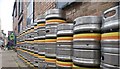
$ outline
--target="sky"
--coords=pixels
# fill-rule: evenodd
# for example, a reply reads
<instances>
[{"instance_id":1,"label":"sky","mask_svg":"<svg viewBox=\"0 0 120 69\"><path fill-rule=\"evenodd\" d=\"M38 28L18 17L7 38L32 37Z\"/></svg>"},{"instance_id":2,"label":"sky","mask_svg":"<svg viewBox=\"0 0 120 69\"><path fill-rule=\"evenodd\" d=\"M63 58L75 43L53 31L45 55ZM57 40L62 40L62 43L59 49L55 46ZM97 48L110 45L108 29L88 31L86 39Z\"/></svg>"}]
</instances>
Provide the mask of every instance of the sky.
<instances>
[{"instance_id":1,"label":"sky","mask_svg":"<svg viewBox=\"0 0 120 69\"><path fill-rule=\"evenodd\" d=\"M14 2L16 0L0 0L0 12L1 26L1 30L5 30L3 31L7 34L5 35L8 35L8 31L12 31L13 29L13 24L12 15Z\"/></svg>"}]
</instances>

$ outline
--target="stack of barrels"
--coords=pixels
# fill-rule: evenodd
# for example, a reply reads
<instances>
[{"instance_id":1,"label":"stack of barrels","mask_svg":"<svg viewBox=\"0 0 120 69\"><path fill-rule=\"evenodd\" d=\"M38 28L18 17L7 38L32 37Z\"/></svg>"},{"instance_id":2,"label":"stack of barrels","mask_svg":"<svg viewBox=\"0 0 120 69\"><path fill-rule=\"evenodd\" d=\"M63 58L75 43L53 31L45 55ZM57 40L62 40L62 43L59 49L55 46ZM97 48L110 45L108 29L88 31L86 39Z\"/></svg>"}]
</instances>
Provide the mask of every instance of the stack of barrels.
<instances>
[{"instance_id":1,"label":"stack of barrels","mask_svg":"<svg viewBox=\"0 0 120 69\"><path fill-rule=\"evenodd\" d=\"M45 17L46 16L42 15L40 16L39 17L37 23L38 29L37 27L38 37L38 41L37 39L38 44L39 48L38 46L39 54L38 52L39 56L38 59L39 57L39 68L41 68L45 67L45 33L46 35L45 28Z\"/></svg>"},{"instance_id":2,"label":"stack of barrels","mask_svg":"<svg viewBox=\"0 0 120 69\"><path fill-rule=\"evenodd\" d=\"M65 23L66 22L64 18L63 13L60 9L51 9L47 11L46 14L46 18L45 16L46 22L46 33L45 46L46 46L45 49L45 54L46 68L56 68L56 50L57 42L56 44L57 32L57 25L60 23Z\"/></svg>"},{"instance_id":3,"label":"stack of barrels","mask_svg":"<svg viewBox=\"0 0 120 69\"><path fill-rule=\"evenodd\" d=\"M34 36L32 35L34 31L34 25L30 25L28 28L27 35L28 33L28 37L27 40L29 44L30 42L29 47L31 52L34 53Z\"/></svg>"},{"instance_id":4,"label":"stack of barrels","mask_svg":"<svg viewBox=\"0 0 120 69\"><path fill-rule=\"evenodd\" d=\"M116 6L116 7L111 8L105 11L103 17L103 23L101 28L102 32L101 41L102 51L101 64L101 68L104 69L120 69L119 65L120 61L119 58L120 60L120 56L119 52L120 54L119 41L120 41L119 36L120 32L119 31L120 22L119 24L120 17L118 16L120 16L119 11L120 13L120 7Z\"/></svg>"},{"instance_id":5,"label":"stack of barrels","mask_svg":"<svg viewBox=\"0 0 120 69\"><path fill-rule=\"evenodd\" d=\"M74 20L74 29L73 44L73 69L79 68L82 69L97 69L101 68L99 67L100 65L100 36L101 38L100 32L101 26L100 28L101 22L102 22L101 17L95 16L81 16L83 17L79 17Z\"/></svg>"},{"instance_id":6,"label":"stack of barrels","mask_svg":"<svg viewBox=\"0 0 120 69\"><path fill-rule=\"evenodd\" d=\"M33 48L32 45L34 45L34 25L31 25L27 27L27 30L25 31L25 34L24 34L25 37L24 38L25 38L24 44L23 44L25 48L21 50L24 53L24 55L26 55L26 57L23 58L23 59L26 59L24 60L29 65L33 67L35 65L33 53L34 54L34 50ZM33 50L31 51L31 50ZM31 53L32 52L32 53Z\"/></svg>"},{"instance_id":7,"label":"stack of barrels","mask_svg":"<svg viewBox=\"0 0 120 69\"><path fill-rule=\"evenodd\" d=\"M56 64L58 69L67 68L67 69L71 69L72 67L72 53L73 39L73 23L65 23L63 24L59 24L57 30L58 31L57 34L57 47L56 51L57 49L56 54L56 60L57 58Z\"/></svg>"},{"instance_id":8,"label":"stack of barrels","mask_svg":"<svg viewBox=\"0 0 120 69\"><path fill-rule=\"evenodd\" d=\"M34 56L33 54L34 58L34 67L38 68L38 46L39 48L37 41L36 42L37 38L35 37L39 36L37 34L37 22L35 22L34 25L34 33L33 31L34 39Z\"/></svg>"},{"instance_id":9,"label":"stack of barrels","mask_svg":"<svg viewBox=\"0 0 120 69\"><path fill-rule=\"evenodd\" d=\"M19 35L17 44L19 47L18 51L18 56L20 56L27 62L33 66L31 67L36 67L40 69L65 69L63 68L70 69L100 69L100 65L102 69L120 69L119 63L120 59L120 49L119 45L120 41L120 36L119 38L120 31L119 27L120 25L119 21L120 19L119 15L120 17L119 11L120 13L120 7L118 6L116 6L105 11L103 15L103 24L102 21L102 17L100 16L85 16L79 17L74 20L74 23L67 23L65 17L64 13L62 10L58 9L51 9L47 11L45 15L39 16L36 23L34 25L30 26ZM101 24L102 22L102 26ZM101 34L102 32L102 36Z\"/></svg>"}]
</instances>

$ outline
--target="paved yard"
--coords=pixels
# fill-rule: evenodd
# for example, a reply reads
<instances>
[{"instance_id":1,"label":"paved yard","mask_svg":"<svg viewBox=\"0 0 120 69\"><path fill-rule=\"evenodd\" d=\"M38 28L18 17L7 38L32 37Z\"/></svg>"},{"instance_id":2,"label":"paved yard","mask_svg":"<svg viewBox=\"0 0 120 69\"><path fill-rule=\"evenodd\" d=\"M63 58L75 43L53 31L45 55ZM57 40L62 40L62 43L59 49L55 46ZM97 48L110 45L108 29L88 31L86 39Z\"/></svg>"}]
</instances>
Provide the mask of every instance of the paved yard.
<instances>
[{"instance_id":1,"label":"paved yard","mask_svg":"<svg viewBox=\"0 0 120 69\"><path fill-rule=\"evenodd\" d=\"M11 50L6 50L4 51L0 49L0 69L2 66L2 69L19 69L23 68L26 69L27 65L26 65L17 57L17 53Z\"/></svg>"}]
</instances>

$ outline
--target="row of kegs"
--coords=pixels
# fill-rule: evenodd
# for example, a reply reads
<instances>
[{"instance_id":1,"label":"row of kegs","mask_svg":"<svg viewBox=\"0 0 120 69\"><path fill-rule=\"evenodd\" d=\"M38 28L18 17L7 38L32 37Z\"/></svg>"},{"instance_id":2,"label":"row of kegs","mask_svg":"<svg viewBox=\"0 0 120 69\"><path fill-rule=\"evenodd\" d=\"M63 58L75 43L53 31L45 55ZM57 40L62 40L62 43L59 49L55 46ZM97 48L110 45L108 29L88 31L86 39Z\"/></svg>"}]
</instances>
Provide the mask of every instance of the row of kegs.
<instances>
[{"instance_id":1,"label":"row of kegs","mask_svg":"<svg viewBox=\"0 0 120 69\"><path fill-rule=\"evenodd\" d=\"M120 22L119 24L120 16L119 18L120 14L119 15L120 10L119 6L117 6L106 10L103 15L104 16L84 16L76 18L73 23L67 23L64 15L63 11L59 9L51 9L47 11L45 16L40 16L34 24L28 32L28 29L22 33L26 33L27 31L27 34L22 35L22 39L26 38L25 39L24 41L19 41L18 45L20 49L18 49L18 55L26 60L31 63L35 67L42 69L46 68L47 69L60 69L64 68L71 69L101 69L99 68L106 69L119 69L120 67L120 48L119 44L120 40L119 35L119 28ZM34 32L33 30L34 27ZM32 28L32 32L31 30Z\"/></svg>"}]
</instances>

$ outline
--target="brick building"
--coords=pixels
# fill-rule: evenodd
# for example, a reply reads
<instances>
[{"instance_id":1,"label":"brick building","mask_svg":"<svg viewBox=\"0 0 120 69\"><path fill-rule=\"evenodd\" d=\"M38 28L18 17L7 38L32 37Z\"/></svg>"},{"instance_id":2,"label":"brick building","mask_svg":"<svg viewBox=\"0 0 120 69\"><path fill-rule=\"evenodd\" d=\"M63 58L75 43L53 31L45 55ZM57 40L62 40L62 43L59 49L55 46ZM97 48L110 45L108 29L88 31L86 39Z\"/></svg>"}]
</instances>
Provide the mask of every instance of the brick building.
<instances>
[{"instance_id":1,"label":"brick building","mask_svg":"<svg viewBox=\"0 0 120 69\"><path fill-rule=\"evenodd\" d=\"M105 10L118 4L117 2L74 2L74 0L73 0L70 2L56 2L58 1L54 2L39 2L36 0L29 0L29 2L23 2L26 0L16 0L14 4L13 12L12 17L13 15L13 32L14 30L15 34L19 34L19 32L21 32L26 26L31 24L34 23L34 19L35 19L39 16L37 15L41 15L43 14L48 10L54 8L58 8L63 9L63 10L66 14L67 21L70 22L71 22L76 18L80 16L89 15L96 15L100 16L104 10Z\"/></svg>"}]
</instances>

